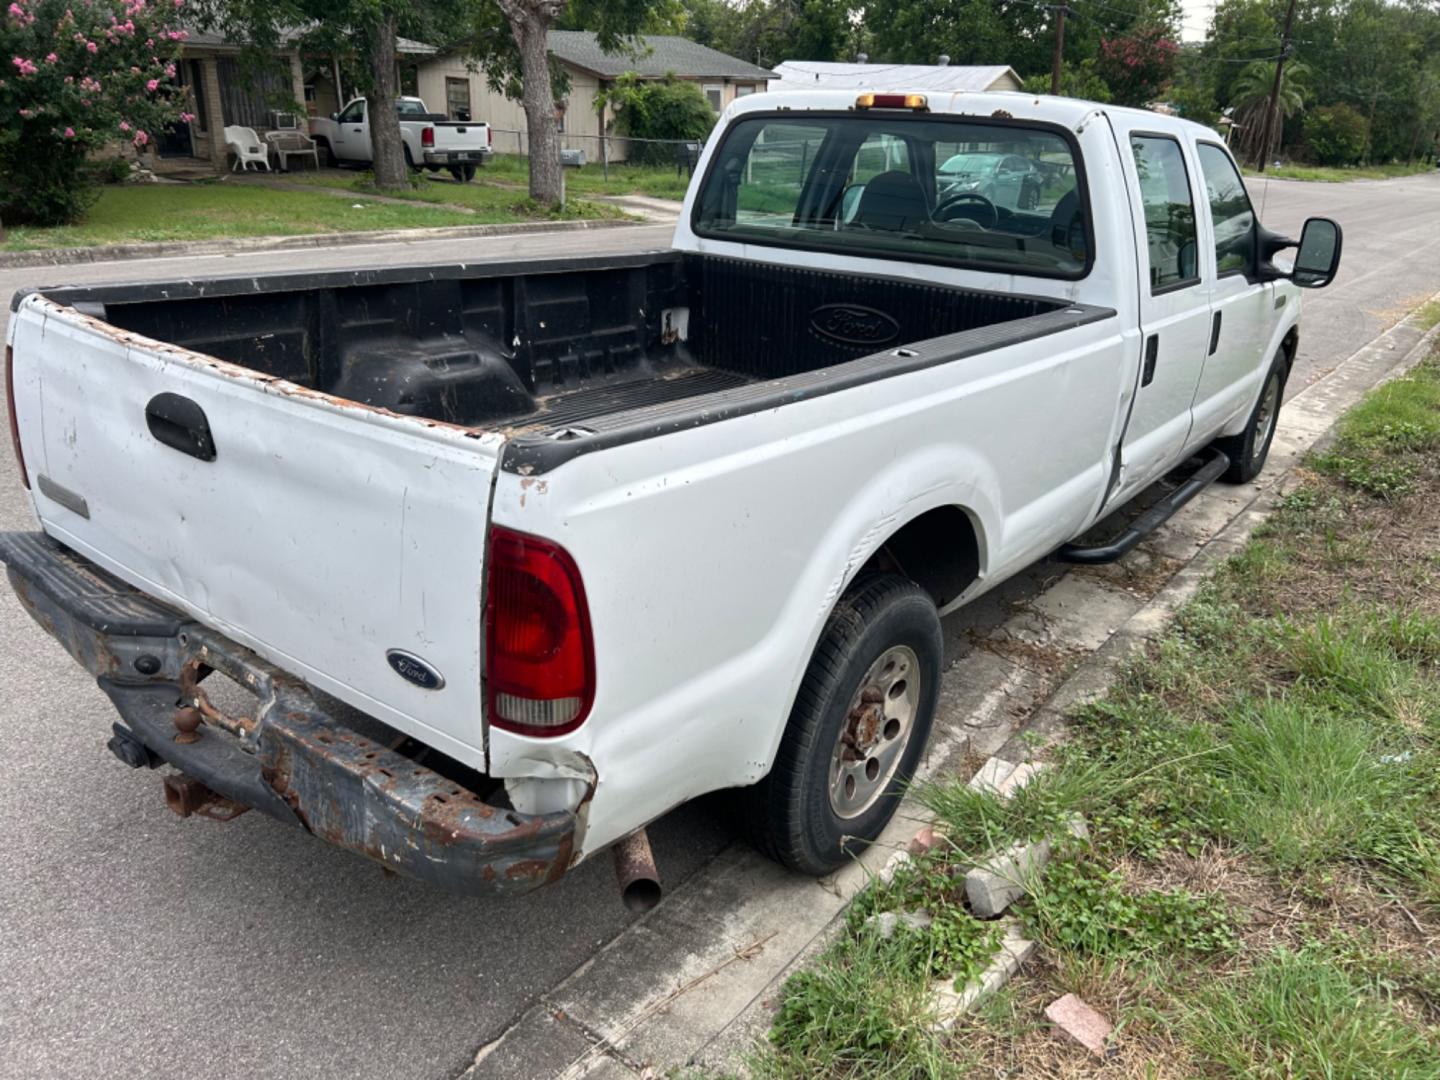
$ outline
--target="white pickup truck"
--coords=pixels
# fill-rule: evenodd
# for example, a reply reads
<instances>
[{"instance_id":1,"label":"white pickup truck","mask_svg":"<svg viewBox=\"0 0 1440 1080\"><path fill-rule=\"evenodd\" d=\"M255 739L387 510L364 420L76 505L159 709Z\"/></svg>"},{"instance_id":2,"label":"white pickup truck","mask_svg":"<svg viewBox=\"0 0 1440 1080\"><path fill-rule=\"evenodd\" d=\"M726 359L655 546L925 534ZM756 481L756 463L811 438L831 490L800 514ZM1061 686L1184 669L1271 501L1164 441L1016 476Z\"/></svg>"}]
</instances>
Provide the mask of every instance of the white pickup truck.
<instances>
[{"instance_id":1,"label":"white pickup truck","mask_svg":"<svg viewBox=\"0 0 1440 1080\"><path fill-rule=\"evenodd\" d=\"M1079 561L1111 560L1212 478L1245 483L1263 467L1297 345L1301 288L1328 284L1339 264L1341 229L1326 218L1307 222L1293 269L1270 262L1289 242L1262 229L1231 156L1212 130L1155 114L1032 95L814 92L740 98L706 147L670 250L634 255L32 290L16 298L7 349L11 430L40 530L0 537L11 583L36 620L94 674L121 714L110 747L132 767L170 765L165 791L176 811L226 817L250 806L396 870L472 892L528 890L612 846L634 904L658 895L643 840L646 823L704 792L736 788L754 841L797 871L825 873L879 834L926 745L942 669L940 618L1048 554ZM959 153L1020 155L1036 162L1044 187L1022 209L948 186L938 168ZM1181 485L1105 547L1074 546L1090 525L1177 468ZM226 706L205 677L217 671L249 696Z\"/></svg>"},{"instance_id":2,"label":"white pickup truck","mask_svg":"<svg viewBox=\"0 0 1440 1080\"><path fill-rule=\"evenodd\" d=\"M477 166L483 165L492 154L492 134L488 123L471 121L448 121L441 115L431 114L422 99L415 97L400 97L396 101L406 162L413 169L425 168L433 173L445 168L457 180L464 182L473 179ZM310 122L310 135L333 161L343 164L367 164L374 160L365 98L356 98L328 118L313 118Z\"/></svg>"}]
</instances>

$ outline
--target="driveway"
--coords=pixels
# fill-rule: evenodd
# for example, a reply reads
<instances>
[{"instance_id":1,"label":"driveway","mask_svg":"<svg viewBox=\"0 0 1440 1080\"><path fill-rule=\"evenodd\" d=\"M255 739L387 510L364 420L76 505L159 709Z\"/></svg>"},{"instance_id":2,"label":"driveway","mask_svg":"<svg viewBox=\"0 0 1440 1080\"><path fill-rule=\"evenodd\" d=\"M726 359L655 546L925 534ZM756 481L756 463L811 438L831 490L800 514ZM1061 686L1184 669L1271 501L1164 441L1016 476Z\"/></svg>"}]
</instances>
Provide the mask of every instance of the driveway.
<instances>
[{"instance_id":1,"label":"driveway","mask_svg":"<svg viewBox=\"0 0 1440 1080\"><path fill-rule=\"evenodd\" d=\"M114 712L93 684L23 612L7 590L0 590L0 744L7 749L0 764L0 1001L0 1078L166 1073L186 1077L448 1077L456 1074L532 1002L628 924L603 858L552 888L511 903L465 900L401 879L386 879L372 866L251 813L230 824L176 819L164 806L157 777L124 769L103 747ZM1273 182L1252 185L1270 227L1296 232L1305 216L1324 212L1346 228L1345 268L1334 287L1310 297L1295 388L1314 380L1440 287L1440 174L1395 181L1331 185ZM663 247L668 227L64 267L0 273L0 311L14 289L44 281L86 282L593 253ZM677 885L735 841L720 798L683 808L650 829L667 883ZM946 624L953 655L971 626L1000 621L1005 603L1064 571L1046 563ZM0 527L33 527L9 454L0 455Z\"/></svg>"}]
</instances>

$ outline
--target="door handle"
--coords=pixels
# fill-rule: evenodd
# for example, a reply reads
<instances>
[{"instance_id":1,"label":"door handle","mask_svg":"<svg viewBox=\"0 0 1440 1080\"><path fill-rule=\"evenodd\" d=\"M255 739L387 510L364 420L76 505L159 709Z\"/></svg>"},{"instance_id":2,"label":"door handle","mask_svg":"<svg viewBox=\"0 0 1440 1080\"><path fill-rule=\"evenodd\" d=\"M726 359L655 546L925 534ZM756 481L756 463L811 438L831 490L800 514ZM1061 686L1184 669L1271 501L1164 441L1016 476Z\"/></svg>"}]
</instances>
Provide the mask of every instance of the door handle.
<instances>
[{"instance_id":1,"label":"door handle","mask_svg":"<svg viewBox=\"0 0 1440 1080\"><path fill-rule=\"evenodd\" d=\"M216 457L216 449L207 418L202 408L191 399L174 393L166 392L155 396L147 405L145 411L147 426L153 437L166 446L203 461L213 461Z\"/></svg>"},{"instance_id":2,"label":"door handle","mask_svg":"<svg viewBox=\"0 0 1440 1080\"><path fill-rule=\"evenodd\" d=\"M1147 386L1153 381L1158 355L1158 333L1148 337L1146 341L1143 371L1142 375L1141 386Z\"/></svg>"},{"instance_id":3,"label":"door handle","mask_svg":"<svg viewBox=\"0 0 1440 1080\"><path fill-rule=\"evenodd\" d=\"M1213 316L1212 325L1212 329L1208 354L1206 355L1214 355L1218 347L1221 332L1222 322L1222 311L1216 311Z\"/></svg>"}]
</instances>

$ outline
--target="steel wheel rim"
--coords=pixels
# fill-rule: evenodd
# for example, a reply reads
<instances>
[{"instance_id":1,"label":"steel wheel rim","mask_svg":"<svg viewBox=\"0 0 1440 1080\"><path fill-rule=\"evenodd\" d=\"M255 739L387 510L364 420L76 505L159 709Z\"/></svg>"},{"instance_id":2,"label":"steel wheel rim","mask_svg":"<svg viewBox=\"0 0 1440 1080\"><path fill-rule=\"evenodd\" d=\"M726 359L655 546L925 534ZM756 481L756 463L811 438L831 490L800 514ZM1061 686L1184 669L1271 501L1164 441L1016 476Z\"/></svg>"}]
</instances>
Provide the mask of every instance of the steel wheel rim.
<instances>
[{"instance_id":1,"label":"steel wheel rim","mask_svg":"<svg viewBox=\"0 0 1440 1080\"><path fill-rule=\"evenodd\" d=\"M922 679L917 654L907 646L897 645L886 649L867 671L851 699L830 760L828 788L831 808L839 818L849 820L864 814L881 798L898 768L915 725L922 689Z\"/></svg>"},{"instance_id":2,"label":"steel wheel rim","mask_svg":"<svg viewBox=\"0 0 1440 1080\"><path fill-rule=\"evenodd\" d=\"M1272 373L1267 381L1265 391L1258 409L1256 419L1256 432L1252 450L1252 460L1257 460L1265 454L1272 431L1277 411L1277 403L1280 382L1278 374Z\"/></svg>"}]
</instances>

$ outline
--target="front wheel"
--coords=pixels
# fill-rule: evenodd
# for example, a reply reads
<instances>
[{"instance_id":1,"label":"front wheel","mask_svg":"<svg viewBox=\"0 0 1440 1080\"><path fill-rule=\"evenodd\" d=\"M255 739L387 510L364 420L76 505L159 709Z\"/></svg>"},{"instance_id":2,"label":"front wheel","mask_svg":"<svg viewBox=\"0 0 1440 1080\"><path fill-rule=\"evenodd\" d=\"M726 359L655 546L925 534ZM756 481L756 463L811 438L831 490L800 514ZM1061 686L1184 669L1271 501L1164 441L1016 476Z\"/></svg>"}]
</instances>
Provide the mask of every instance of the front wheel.
<instances>
[{"instance_id":1,"label":"front wheel","mask_svg":"<svg viewBox=\"0 0 1440 1080\"><path fill-rule=\"evenodd\" d=\"M932 725L941 667L942 643L938 614L931 598L911 581L890 574L869 577L846 593L830 617L804 677L770 774L743 793L746 829L757 848L798 872L821 875L837 869L875 840L890 820L922 754Z\"/></svg>"},{"instance_id":2,"label":"front wheel","mask_svg":"<svg viewBox=\"0 0 1440 1080\"><path fill-rule=\"evenodd\" d=\"M1243 431L1236 435L1217 439L1213 444L1230 458L1231 464L1219 480L1233 484L1247 483L1259 475L1265 465L1276 428L1288 372L1285 360L1282 354L1276 357L1267 373L1259 398Z\"/></svg>"}]
</instances>

